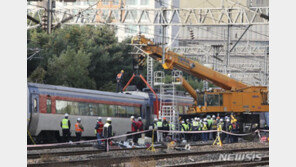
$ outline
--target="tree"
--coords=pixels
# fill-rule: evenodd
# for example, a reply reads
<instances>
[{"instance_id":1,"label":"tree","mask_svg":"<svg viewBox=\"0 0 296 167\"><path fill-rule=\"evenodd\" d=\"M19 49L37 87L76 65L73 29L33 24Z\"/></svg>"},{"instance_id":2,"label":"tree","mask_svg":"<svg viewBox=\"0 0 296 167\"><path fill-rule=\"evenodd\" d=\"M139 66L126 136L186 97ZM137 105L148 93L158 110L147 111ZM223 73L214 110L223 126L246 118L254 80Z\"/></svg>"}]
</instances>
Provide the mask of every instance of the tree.
<instances>
[{"instance_id":1,"label":"tree","mask_svg":"<svg viewBox=\"0 0 296 167\"><path fill-rule=\"evenodd\" d=\"M46 72L42 67L38 66L32 73L28 79L28 81L32 82L43 83L44 83L44 79L45 79Z\"/></svg>"},{"instance_id":2,"label":"tree","mask_svg":"<svg viewBox=\"0 0 296 167\"><path fill-rule=\"evenodd\" d=\"M85 88L94 89L96 88L94 80L89 77L89 73L87 67L89 66L90 62L90 55L86 54L85 52L80 50L76 52L74 48L68 47L66 51L64 52L58 57L55 55L49 60L48 65L48 80L51 84L58 85L63 85L72 87Z\"/></svg>"},{"instance_id":3,"label":"tree","mask_svg":"<svg viewBox=\"0 0 296 167\"><path fill-rule=\"evenodd\" d=\"M50 35L38 29L28 31L28 48L37 48L41 50L37 55L42 59L33 59L27 62L28 81L33 82L41 82L41 80L32 80L36 75L32 76L34 71L38 73L37 67L42 68L46 74L42 79L42 83L57 85L61 85L111 91L115 91L116 87L116 82L115 78L122 68L125 72L123 83L126 83L129 78L132 74L132 58L129 54L130 50L130 46L127 46L128 40L119 43L115 35L115 30L107 26L100 26L96 27L92 26L66 26L61 29L56 29ZM28 56L32 55L28 50Z\"/></svg>"}]
</instances>

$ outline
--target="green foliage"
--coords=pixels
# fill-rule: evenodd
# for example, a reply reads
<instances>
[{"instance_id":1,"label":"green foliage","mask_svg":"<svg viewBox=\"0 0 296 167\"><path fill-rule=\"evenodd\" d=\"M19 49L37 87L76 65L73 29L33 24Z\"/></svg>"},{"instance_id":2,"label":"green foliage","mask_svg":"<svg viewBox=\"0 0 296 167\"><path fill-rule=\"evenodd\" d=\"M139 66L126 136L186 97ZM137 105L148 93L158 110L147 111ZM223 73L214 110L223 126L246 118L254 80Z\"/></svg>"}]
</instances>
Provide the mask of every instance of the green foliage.
<instances>
[{"instance_id":1,"label":"green foliage","mask_svg":"<svg viewBox=\"0 0 296 167\"><path fill-rule=\"evenodd\" d=\"M28 79L29 82L31 82L44 83L44 77L45 79L46 72L42 67L38 66L32 73Z\"/></svg>"},{"instance_id":2,"label":"green foliage","mask_svg":"<svg viewBox=\"0 0 296 167\"><path fill-rule=\"evenodd\" d=\"M27 65L28 81L49 84L93 89L115 91L116 87L116 82L115 78L122 68L125 72L123 83L126 83L133 73L132 68L132 57L128 54L130 51L130 47L126 45L129 41L127 40L120 43L116 41L115 32L112 27L102 26L97 27L91 26L67 26L62 28L54 30L54 32L50 34L47 33L38 29L28 31L27 44L28 48L38 48L42 50L37 54L39 58L28 60ZM37 75L41 68L44 70L42 74ZM28 49L28 57L32 54Z\"/></svg>"},{"instance_id":3,"label":"green foliage","mask_svg":"<svg viewBox=\"0 0 296 167\"><path fill-rule=\"evenodd\" d=\"M122 42L117 42L114 29L109 26L100 26L96 27L92 26L67 26L55 30L50 35L38 28L33 30L29 30L27 34L27 47L33 49L37 48L41 50L32 60L28 60L27 65L27 75L28 81L33 82L57 85L62 85L74 87L93 89L108 91L116 91L116 75L123 69L125 72L123 76L123 86L126 84L134 72L132 68L132 56L128 54L131 50L131 46L127 45L130 41L130 38ZM194 77L184 73L184 76L189 83L193 88L202 90L202 82L199 81ZM130 85L137 85L140 90L147 86L139 78L135 78ZM163 70L161 63L154 61L154 71ZM167 83L171 81L171 70L165 70L166 78ZM27 57L31 56L34 52L28 48ZM147 73L145 66L144 70L140 72L145 78ZM178 90L185 90L182 86L178 86ZM210 84L209 87L214 86Z\"/></svg>"},{"instance_id":4,"label":"green foliage","mask_svg":"<svg viewBox=\"0 0 296 167\"><path fill-rule=\"evenodd\" d=\"M85 53L84 51L80 50L77 53L74 48L68 47L66 51L61 53L61 54L58 58L55 54L52 58L49 59L48 66L48 80L51 84L58 85L63 85L72 87L87 88L96 89L94 80L89 77L89 73L87 67L89 66L90 62L90 55Z\"/></svg>"}]
</instances>

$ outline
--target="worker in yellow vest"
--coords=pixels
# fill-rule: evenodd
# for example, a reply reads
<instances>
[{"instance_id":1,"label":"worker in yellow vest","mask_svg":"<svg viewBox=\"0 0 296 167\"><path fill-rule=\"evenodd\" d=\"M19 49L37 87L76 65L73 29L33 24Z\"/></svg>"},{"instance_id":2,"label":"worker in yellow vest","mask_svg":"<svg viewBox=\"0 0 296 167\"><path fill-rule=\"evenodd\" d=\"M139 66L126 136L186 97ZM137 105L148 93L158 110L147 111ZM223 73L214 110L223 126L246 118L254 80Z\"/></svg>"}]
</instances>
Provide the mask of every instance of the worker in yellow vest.
<instances>
[{"instance_id":1,"label":"worker in yellow vest","mask_svg":"<svg viewBox=\"0 0 296 167\"><path fill-rule=\"evenodd\" d=\"M63 138L64 142L69 142L70 134L71 134L70 132L71 124L69 118L68 120L69 115L66 113L64 117L66 117L61 121L60 125L62 129Z\"/></svg>"},{"instance_id":2,"label":"worker in yellow vest","mask_svg":"<svg viewBox=\"0 0 296 167\"><path fill-rule=\"evenodd\" d=\"M104 123L103 130L103 135L105 139L109 138L113 136L112 123L112 121L110 117L108 117L105 124ZM111 140L105 140L105 148L107 151L107 142L108 144L112 143Z\"/></svg>"},{"instance_id":3,"label":"worker in yellow vest","mask_svg":"<svg viewBox=\"0 0 296 167\"><path fill-rule=\"evenodd\" d=\"M117 84L116 92L122 92L122 82L123 78L124 70L121 70L121 72L117 74L116 78Z\"/></svg>"},{"instance_id":4,"label":"worker in yellow vest","mask_svg":"<svg viewBox=\"0 0 296 167\"><path fill-rule=\"evenodd\" d=\"M83 133L84 129L81 123L81 118L78 118L76 124L75 123L75 128L76 140L79 141L80 141L81 135L82 137L82 131Z\"/></svg>"},{"instance_id":5,"label":"worker in yellow vest","mask_svg":"<svg viewBox=\"0 0 296 167\"><path fill-rule=\"evenodd\" d=\"M198 126L199 124L198 119L199 118L195 117L192 123L192 131L198 131ZM198 134L196 133L197 134L193 134L193 141L197 141Z\"/></svg>"},{"instance_id":6,"label":"worker in yellow vest","mask_svg":"<svg viewBox=\"0 0 296 167\"><path fill-rule=\"evenodd\" d=\"M188 126L183 119L181 122L181 131L188 131ZM185 138L185 133L182 133L182 137Z\"/></svg>"},{"instance_id":7,"label":"worker in yellow vest","mask_svg":"<svg viewBox=\"0 0 296 167\"><path fill-rule=\"evenodd\" d=\"M202 126L202 131L207 131L208 129L207 123L208 123L206 118L204 118ZM208 133L202 133L202 140L206 142L208 139Z\"/></svg>"},{"instance_id":8,"label":"worker in yellow vest","mask_svg":"<svg viewBox=\"0 0 296 167\"><path fill-rule=\"evenodd\" d=\"M211 120L212 118L212 130L216 130L217 128L217 122L215 114L214 116L213 114ZM212 138L215 139L216 139L216 132L212 132Z\"/></svg>"},{"instance_id":9,"label":"worker in yellow vest","mask_svg":"<svg viewBox=\"0 0 296 167\"><path fill-rule=\"evenodd\" d=\"M156 123L157 127L157 130L163 130L163 123L161 119L160 117ZM157 132L157 140L158 142L162 142L163 140L163 133L158 131Z\"/></svg>"}]
</instances>

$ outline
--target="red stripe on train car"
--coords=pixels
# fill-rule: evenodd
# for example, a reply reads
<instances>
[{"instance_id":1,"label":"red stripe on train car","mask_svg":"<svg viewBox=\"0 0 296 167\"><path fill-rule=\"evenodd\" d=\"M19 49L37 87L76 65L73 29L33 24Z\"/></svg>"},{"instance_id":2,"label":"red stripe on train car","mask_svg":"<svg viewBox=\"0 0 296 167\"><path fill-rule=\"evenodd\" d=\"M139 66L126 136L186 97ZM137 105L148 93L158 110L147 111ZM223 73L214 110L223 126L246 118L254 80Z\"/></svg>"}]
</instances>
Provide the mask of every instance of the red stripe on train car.
<instances>
[{"instance_id":1,"label":"red stripe on train car","mask_svg":"<svg viewBox=\"0 0 296 167\"><path fill-rule=\"evenodd\" d=\"M67 97L55 96L39 95L39 109L40 113L47 113L46 109L47 105L46 103L46 99L49 98L51 99L51 113L56 113L56 100L74 101L77 102L96 103L103 104L115 105L126 106L137 107L141 107L141 104L129 103L121 102L109 101L97 100L87 99L77 98Z\"/></svg>"}]
</instances>

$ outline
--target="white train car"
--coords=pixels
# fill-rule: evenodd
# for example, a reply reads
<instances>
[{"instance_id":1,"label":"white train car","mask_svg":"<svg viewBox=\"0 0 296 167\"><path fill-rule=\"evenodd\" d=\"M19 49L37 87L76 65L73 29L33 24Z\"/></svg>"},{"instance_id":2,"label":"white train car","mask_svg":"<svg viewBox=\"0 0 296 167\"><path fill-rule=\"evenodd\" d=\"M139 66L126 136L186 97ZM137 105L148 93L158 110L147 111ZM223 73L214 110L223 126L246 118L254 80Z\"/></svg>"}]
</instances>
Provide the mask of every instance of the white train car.
<instances>
[{"instance_id":1,"label":"white train car","mask_svg":"<svg viewBox=\"0 0 296 167\"><path fill-rule=\"evenodd\" d=\"M151 121L145 118L154 119L149 115L152 115L151 110L149 109L149 101L147 97L132 95L121 93L106 92L102 91L72 88L61 86L57 86L41 84L28 83L28 103L27 120L28 118L27 128L29 132L38 143L50 142L51 141L57 142L61 141L62 131L60 123L63 118L65 113L69 113L69 119L71 122L71 137L75 136L75 128L74 126L78 117L80 117L85 130L82 136L84 138L91 138L95 137L94 129L98 116L102 117L104 123L108 117L112 117L112 124L115 135L124 134L131 130L130 116L140 117L141 115L146 128Z\"/></svg>"}]
</instances>

